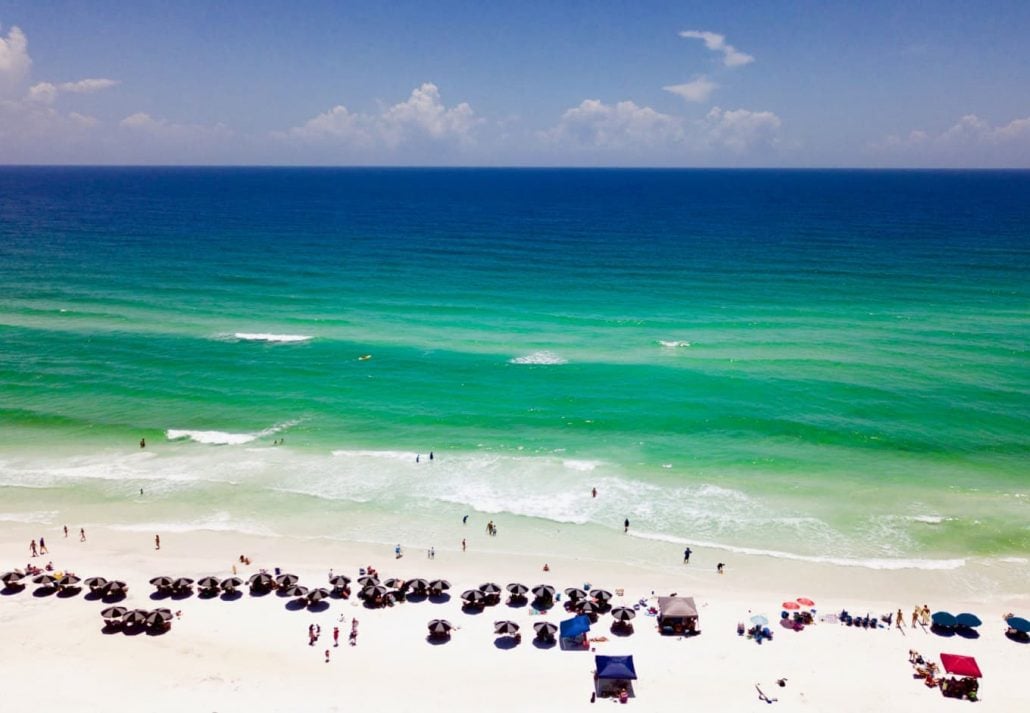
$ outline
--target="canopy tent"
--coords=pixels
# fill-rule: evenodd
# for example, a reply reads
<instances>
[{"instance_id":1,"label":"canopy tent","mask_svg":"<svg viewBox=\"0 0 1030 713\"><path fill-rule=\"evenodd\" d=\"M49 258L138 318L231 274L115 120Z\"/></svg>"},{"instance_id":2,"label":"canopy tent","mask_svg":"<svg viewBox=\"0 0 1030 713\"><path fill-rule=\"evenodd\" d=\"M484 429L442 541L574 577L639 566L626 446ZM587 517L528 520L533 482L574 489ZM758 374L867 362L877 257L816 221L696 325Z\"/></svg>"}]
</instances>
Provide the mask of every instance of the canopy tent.
<instances>
[{"instance_id":1,"label":"canopy tent","mask_svg":"<svg viewBox=\"0 0 1030 713\"><path fill-rule=\"evenodd\" d=\"M659 608L658 623L661 630L671 629L671 633L681 633L685 632L696 633L697 629L698 612L693 597L658 597Z\"/></svg>"},{"instance_id":2,"label":"canopy tent","mask_svg":"<svg viewBox=\"0 0 1030 713\"><path fill-rule=\"evenodd\" d=\"M969 656L942 653L940 657L942 665L947 673L962 676L970 676L981 679L982 675L975 658Z\"/></svg>"},{"instance_id":3,"label":"canopy tent","mask_svg":"<svg viewBox=\"0 0 1030 713\"><path fill-rule=\"evenodd\" d=\"M596 667L595 680L597 695L603 697L628 697L633 695L632 681L637 679L635 668L632 656L608 656L596 655L595 660Z\"/></svg>"},{"instance_id":4,"label":"canopy tent","mask_svg":"<svg viewBox=\"0 0 1030 713\"><path fill-rule=\"evenodd\" d=\"M587 638L587 633L590 628L590 620L588 616L584 615L579 615L569 619L559 622L559 636L562 650L586 650Z\"/></svg>"}]
</instances>

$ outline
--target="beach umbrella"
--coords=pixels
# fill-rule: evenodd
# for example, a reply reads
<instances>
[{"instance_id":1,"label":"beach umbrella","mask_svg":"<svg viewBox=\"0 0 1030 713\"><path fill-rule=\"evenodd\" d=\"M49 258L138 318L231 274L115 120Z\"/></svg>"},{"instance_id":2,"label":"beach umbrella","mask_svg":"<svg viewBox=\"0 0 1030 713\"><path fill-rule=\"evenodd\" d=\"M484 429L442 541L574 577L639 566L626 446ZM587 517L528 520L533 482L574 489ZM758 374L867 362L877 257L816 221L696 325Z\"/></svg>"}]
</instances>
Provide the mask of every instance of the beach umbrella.
<instances>
[{"instance_id":1,"label":"beach umbrella","mask_svg":"<svg viewBox=\"0 0 1030 713\"><path fill-rule=\"evenodd\" d=\"M570 599L575 600L581 599L587 597L587 592L579 588L572 587L564 589L564 592Z\"/></svg>"},{"instance_id":2,"label":"beach umbrella","mask_svg":"<svg viewBox=\"0 0 1030 713\"><path fill-rule=\"evenodd\" d=\"M798 610L802 607L800 604L794 601L786 601L782 603L783 609L790 610Z\"/></svg>"},{"instance_id":3,"label":"beach umbrella","mask_svg":"<svg viewBox=\"0 0 1030 713\"><path fill-rule=\"evenodd\" d=\"M75 587L82 581L79 577L70 573L66 573L56 582L62 587Z\"/></svg>"},{"instance_id":4,"label":"beach umbrella","mask_svg":"<svg viewBox=\"0 0 1030 713\"><path fill-rule=\"evenodd\" d=\"M18 582L25 577L25 574L19 570L12 570L0 575L0 579L6 586Z\"/></svg>"},{"instance_id":5,"label":"beach umbrella","mask_svg":"<svg viewBox=\"0 0 1030 713\"><path fill-rule=\"evenodd\" d=\"M433 634L448 634L453 627L450 622L446 620L435 619L428 622L428 629Z\"/></svg>"},{"instance_id":6,"label":"beach umbrella","mask_svg":"<svg viewBox=\"0 0 1030 713\"><path fill-rule=\"evenodd\" d=\"M105 595L124 595L127 591L128 587L124 581L116 580L111 580L105 585L104 589Z\"/></svg>"},{"instance_id":7,"label":"beach umbrella","mask_svg":"<svg viewBox=\"0 0 1030 713\"><path fill-rule=\"evenodd\" d=\"M533 594L536 598L544 600L547 599L553 599L555 595L555 588L550 585L542 584L544 585L538 585L531 590Z\"/></svg>"},{"instance_id":8,"label":"beach umbrella","mask_svg":"<svg viewBox=\"0 0 1030 713\"><path fill-rule=\"evenodd\" d=\"M289 587L288 587L283 590L285 595L291 597L305 597L308 593L308 588L300 585L294 585Z\"/></svg>"},{"instance_id":9,"label":"beach umbrella","mask_svg":"<svg viewBox=\"0 0 1030 713\"><path fill-rule=\"evenodd\" d=\"M329 591L323 588L318 588L309 592L307 596L309 603L316 603L329 596Z\"/></svg>"},{"instance_id":10,"label":"beach umbrella","mask_svg":"<svg viewBox=\"0 0 1030 713\"><path fill-rule=\"evenodd\" d=\"M755 625L760 627L768 625L768 620L766 616L762 615L756 615L751 617L750 621Z\"/></svg>"},{"instance_id":11,"label":"beach umbrella","mask_svg":"<svg viewBox=\"0 0 1030 713\"><path fill-rule=\"evenodd\" d=\"M956 620L954 616L948 612L944 611L940 611L932 614L932 619L933 625L946 628L950 628L956 626Z\"/></svg>"},{"instance_id":12,"label":"beach umbrella","mask_svg":"<svg viewBox=\"0 0 1030 713\"><path fill-rule=\"evenodd\" d=\"M251 576L248 580L248 585L254 589L268 589L272 586L273 582L271 575L264 573L258 573Z\"/></svg>"},{"instance_id":13,"label":"beach umbrella","mask_svg":"<svg viewBox=\"0 0 1030 713\"><path fill-rule=\"evenodd\" d=\"M405 580L397 578L389 578L383 582L384 585L391 588L399 588L405 584Z\"/></svg>"},{"instance_id":14,"label":"beach umbrella","mask_svg":"<svg viewBox=\"0 0 1030 713\"><path fill-rule=\"evenodd\" d=\"M365 587L361 592L362 596L366 598L374 597L378 596L382 597L387 595L389 591L386 587L380 584L373 584Z\"/></svg>"},{"instance_id":15,"label":"beach umbrella","mask_svg":"<svg viewBox=\"0 0 1030 713\"><path fill-rule=\"evenodd\" d=\"M141 624L146 622L146 620L150 613L149 611L142 609L135 609L133 610L127 611L123 618L123 622L130 625Z\"/></svg>"},{"instance_id":16,"label":"beach umbrella","mask_svg":"<svg viewBox=\"0 0 1030 713\"><path fill-rule=\"evenodd\" d=\"M529 590L527 586L520 583L509 583L506 588L511 595L515 597L525 597Z\"/></svg>"},{"instance_id":17,"label":"beach umbrella","mask_svg":"<svg viewBox=\"0 0 1030 713\"><path fill-rule=\"evenodd\" d=\"M187 591L191 588L195 581L191 578L185 577L181 577L176 579L173 583L173 589L181 591Z\"/></svg>"},{"instance_id":18,"label":"beach umbrella","mask_svg":"<svg viewBox=\"0 0 1030 713\"><path fill-rule=\"evenodd\" d=\"M558 630L557 625L549 622L536 622L533 626L537 634L537 637L543 639L553 639Z\"/></svg>"},{"instance_id":19,"label":"beach umbrella","mask_svg":"<svg viewBox=\"0 0 1030 713\"><path fill-rule=\"evenodd\" d=\"M478 590L467 590L461 594L461 598L467 605L478 605L482 604L484 597L483 593Z\"/></svg>"},{"instance_id":20,"label":"beach umbrella","mask_svg":"<svg viewBox=\"0 0 1030 713\"><path fill-rule=\"evenodd\" d=\"M93 591L104 588L107 585L108 581L105 577L95 576L97 577L91 577L84 580L84 584Z\"/></svg>"},{"instance_id":21,"label":"beach umbrella","mask_svg":"<svg viewBox=\"0 0 1030 713\"><path fill-rule=\"evenodd\" d=\"M411 590L416 592L420 592L426 590L430 584L425 579L419 578L414 578L416 579L409 580L408 584Z\"/></svg>"},{"instance_id":22,"label":"beach umbrella","mask_svg":"<svg viewBox=\"0 0 1030 713\"><path fill-rule=\"evenodd\" d=\"M947 673L949 673L960 676L969 676L981 678L982 674L974 657L969 656L941 653L940 657L942 665Z\"/></svg>"},{"instance_id":23,"label":"beach umbrella","mask_svg":"<svg viewBox=\"0 0 1030 713\"><path fill-rule=\"evenodd\" d=\"M496 621L494 627L494 633L498 635L510 635L518 633L520 626L512 621L506 620L504 621Z\"/></svg>"},{"instance_id":24,"label":"beach umbrella","mask_svg":"<svg viewBox=\"0 0 1030 713\"><path fill-rule=\"evenodd\" d=\"M329 578L329 583L337 588L342 588L346 586L351 582L350 578L344 575L336 575Z\"/></svg>"},{"instance_id":25,"label":"beach umbrella","mask_svg":"<svg viewBox=\"0 0 1030 713\"><path fill-rule=\"evenodd\" d=\"M601 602L605 602L609 601L612 597L612 593L606 590L600 589L594 589L590 591L590 596L595 599Z\"/></svg>"},{"instance_id":26,"label":"beach umbrella","mask_svg":"<svg viewBox=\"0 0 1030 713\"><path fill-rule=\"evenodd\" d=\"M1020 617L1009 617L1005 620L1008 626L1018 632L1025 633L1030 633L1030 620Z\"/></svg>"},{"instance_id":27,"label":"beach umbrella","mask_svg":"<svg viewBox=\"0 0 1030 713\"><path fill-rule=\"evenodd\" d=\"M982 625L982 621L975 614L969 613L960 613L954 618L957 626L968 628L975 628Z\"/></svg>"},{"instance_id":28,"label":"beach umbrella","mask_svg":"<svg viewBox=\"0 0 1030 713\"><path fill-rule=\"evenodd\" d=\"M632 619L637 615L634 609L627 607L615 607L611 613L616 620L625 622Z\"/></svg>"},{"instance_id":29,"label":"beach umbrella","mask_svg":"<svg viewBox=\"0 0 1030 713\"><path fill-rule=\"evenodd\" d=\"M236 588L243 584L243 581L237 577L232 577L224 579L221 583L220 586L223 591L230 592L235 591Z\"/></svg>"},{"instance_id":30,"label":"beach umbrella","mask_svg":"<svg viewBox=\"0 0 1030 713\"><path fill-rule=\"evenodd\" d=\"M174 580L168 576L159 576L151 579L149 583L159 589L163 589L172 588Z\"/></svg>"},{"instance_id":31,"label":"beach umbrella","mask_svg":"<svg viewBox=\"0 0 1030 713\"><path fill-rule=\"evenodd\" d=\"M112 606L102 610L101 615L104 619L121 619L128 611L125 607L119 606Z\"/></svg>"},{"instance_id":32,"label":"beach umbrella","mask_svg":"<svg viewBox=\"0 0 1030 713\"><path fill-rule=\"evenodd\" d=\"M358 577L357 583L363 587L366 587L379 584L379 578L374 576L368 575Z\"/></svg>"},{"instance_id":33,"label":"beach umbrella","mask_svg":"<svg viewBox=\"0 0 1030 713\"><path fill-rule=\"evenodd\" d=\"M217 578L212 576L208 576L200 579L197 583L198 587L205 590L217 590L220 586L220 580Z\"/></svg>"},{"instance_id":34,"label":"beach umbrella","mask_svg":"<svg viewBox=\"0 0 1030 713\"><path fill-rule=\"evenodd\" d=\"M796 601L803 606L808 607L812 607L816 604L813 600L803 597L799 597Z\"/></svg>"},{"instance_id":35,"label":"beach umbrella","mask_svg":"<svg viewBox=\"0 0 1030 713\"><path fill-rule=\"evenodd\" d=\"M481 585L477 588L485 595L490 596L499 594L502 590L496 583L489 582Z\"/></svg>"},{"instance_id":36,"label":"beach umbrella","mask_svg":"<svg viewBox=\"0 0 1030 713\"><path fill-rule=\"evenodd\" d=\"M598 611L598 605L588 600L584 600L576 603L576 610L582 614L596 614Z\"/></svg>"},{"instance_id":37,"label":"beach umbrella","mask_svg":"<svg viewBox=\"0 0 1030 713\"><path fill-rule=\"evenodd\" d=\"M293 574L281 574L275 578L277 584L282 587L291 587L295 585L299 582L299 577Z\"/></svg>"},{"instance_id":38,"label":"beach umbrella","mask_svg":"<svg viewBox=\"0 0 1030 713\"><path fill-rule=\"evenodd\" d=\"M46 587L50 587L54 586L56 582L56 578L49 574L44 573L35 576L32 581L37 584L40 584Z\"/></svg>"},{"instance_id":39,"label":"beach umbrella","mask_svg":"<svg viewBox=\"0 0 1030 713\"><path fill-rule=\"evenodd\" d=\"M169 609L161 608L152 611L147 615L145 620L148 626L158 626L170 622L174 617L172 613Z\"/></svg>"},{"instance_id":40,"label":"beach umbrella","mask_svg":"<svg viewBox=\"0 0 1030 713\"><path fill-rule=\"evenodd\" d=\"M429 582L428 588L430 591L439 592L450 589L451 585L448 580L438 579Z\"/></svg>"}]
</instances>

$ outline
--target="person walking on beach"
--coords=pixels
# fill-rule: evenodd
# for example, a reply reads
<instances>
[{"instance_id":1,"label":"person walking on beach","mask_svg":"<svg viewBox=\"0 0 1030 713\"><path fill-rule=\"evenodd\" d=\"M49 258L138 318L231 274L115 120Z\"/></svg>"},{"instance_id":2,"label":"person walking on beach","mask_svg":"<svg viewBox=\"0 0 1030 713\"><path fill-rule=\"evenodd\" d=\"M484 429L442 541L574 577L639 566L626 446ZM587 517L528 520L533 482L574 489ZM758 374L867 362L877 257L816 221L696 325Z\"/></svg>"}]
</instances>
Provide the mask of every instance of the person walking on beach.
<instances>
[{"instance_id":1,"label":"person walking on beach","mask_svg":"<svg viewBox=\"0 0 1030 713\"><path fill-rule=\"evenodd\" d=\"M86 540L86 536L84 528L80 528L80 542L85 542Z\"/></svg>"},{"instance_id":2,"label":"person walking on beach","mask_svg":"<svg viewBox=\"0 0 1030 713\"><path fill-rule=\"evenodd\" d=\"M64 537L67 538L68 536L68 529L67 525L64 525L63 529Z\"/></svg>"},{"instance_id":3,"label":"person walking on beach","mask_svg":"<svg viewBox=\"0 0 1030 713\"><path fill-rule=\"evenodd\" d=\"M41 536L39 539L39 550L40 554L48 554L48 549L45 543L45 539Z\"/></svg>"},{"instance_id":4,"label":"person walking on beach","mask_svg":"<svg viewBox=\"0 0 1030 713\"><path fill-rule=\"evenodd\" d=\"M596 487L593 487L592 490L592 497L595 498L597 497L597 491Z\"/></svg>"},{"instance_id":5,"label":"person walking on beach","mask_svg":"<svg viewBox=\"0 0 1030 713\"><path fill-rule=\"evenodd\" d=\"M395 558L399 560L402 556L402 552L401 545L397 544L395 548Z\"/></svg>"},{"instance_id":6,"label":"person walking on beach","mask_svg":"<svg viewBox=\"0 0 1030 713\"><path fill-rule=\"evenodd\" d=\"M429 460L432 461L434 460L434 455L432 451L430 451L429 456Z\"/></svg>"},{"instance_id":7,"label":"person walking on beach","mask_svg":"<svg viewBox=\"0 0 1030 713\"><path fill-rule=\"evenodd\" d=\"M904 625L903 618L903 614L901 609L899 608L896 615L896 628L902 629Z\"/></svg>"},{"instance_id":8,"label":"person walking on beach","mask_svg":"<svg viewBox=\"0 0 1030 713\"><path fill-rule=\"evenodd\" d=\"M923 608L921 612L921 622L924 627L928 626L931 621L931 614L928 605L924 604Z\"/></svg>"},{"instance_id":9,"label":"person walking on beach","mask_svg":"<svg viewBox=\"0 0 1030 713\"><path fill-rule=\"evenodd\" d=\"M427 552L427 558L430 559L435 559L435 547L431 546Z\"/></svg>"},{"instance_id":10,"label":"person walking on beach","mask_svg":"<svg viewBox=\"0 0 1030 713\"><path fill-rule=\"evenodd\" d=\"M624 521L624 533L628 533L628 529L630 524L630 522L628 518L627 517Z\"/></svg>"},{"instance_id":11,"label":"person walking on beach","mask_svg":"<svg viewBox=\"0 0 1030 713\"><path fill-rule=\"evenodd\" d=\"M339 627L334 625L333 634L334 647L338 647L339 631Z\"/></svg>"},{"instance_id":12,"label":"person walking on beach","mask_svg":"<svg viewBox=\"0 0 1030 713\"><path fill-rule=\"evenodd\" d=\"M686 547L684 551L684 556L683 563L688 565L690 558L692 551L690 547Z\"/></svg>"},{"instance_id":13,"label":"person walking on beach","mask_svg":"<svg viewBox=\"0 0 1030 713\"><path fill-rule=\"evenodd\" d=\"M329 663L330 661L330 650L326 648L325 653L325 663Z\"/></svg>"},{"instance_id":14,"label":"person walking on beach","mask_svg":"<svg viewBox=\"0 0 1030 713\"><path fill-rule=\"evenodd\" d=\"M469 515L467 514L465 514L462 519L462 522L464 526L465 524L466 526Z\"/></svg>"},{"instance_id":15,"label":"person walking on beach","mask_svg":"<svg viewBox=\"0 0 1030 713\"><path fill-rule=\"evenodd\" d=\"M420 461L420 454L417 454L416 457L416 463L419 463Z\"/></svg>"},{"instance_id":16,"label":"person walking on beach","mask_svg":"<svg viewBox=\"0 0 1030 713\"><path fill-rule=\"evenodd\" d=\"M720 575L724 573L724 568L725 564L721 562L717 564L717 571Z\"/></svg>"},{"instance_id":17,"label":"person walking on beach","mask_svg":"<svg viewBox=\"0 0 1030 713\"><path fill-rule=\"evenodd\" d=\"M36 541L33 539L30 543L30 549L31 557L38 557L37 545Z\"/></svg>"},{"instance_id":18,"label":"person walking on beach","mask_svg":"<svg viewBox=\"0 0 1030 713\"><path fill-rule=\"evenodd\" d=\"M462 552L466 551L467 543L466 544L466 539L463 538L461 542Z\"/></svg>"},{"instance_id":19,"label":"person walking on beach","mask_svg":"<svg viewBox=\"0 0 1030 713\"><path fill-rule=\"evenodd\" d=\"M920 607L917 605L914 609L912 614L911 621L911 628L916 628L918 622L920 611Z\"/></svg>"},{"instance_id":20,"label":"person walking on beach","mask_svg":"<svg viewBox=\"0 0 1030 713\"><path fill-rule=\"evenodd\" d=\"M160 537L159 535L155 535L155 548L156 550L160 550Z\"/></svg>"}]
</instances>

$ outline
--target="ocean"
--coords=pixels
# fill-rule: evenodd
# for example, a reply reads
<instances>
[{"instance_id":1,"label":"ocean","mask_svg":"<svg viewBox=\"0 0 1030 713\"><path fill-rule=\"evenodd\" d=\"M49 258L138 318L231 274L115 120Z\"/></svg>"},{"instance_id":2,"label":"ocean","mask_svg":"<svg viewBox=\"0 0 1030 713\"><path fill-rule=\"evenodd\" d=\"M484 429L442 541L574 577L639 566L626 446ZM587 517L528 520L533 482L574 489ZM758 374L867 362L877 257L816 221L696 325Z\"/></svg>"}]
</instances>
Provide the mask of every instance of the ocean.
<instances>
[{"instance_id":1,"label":"ocean","mask_svg":"<svg viewBox=\"0 0 1030 713\"><path fill-rule=\"evenodd\" d=\"M632 520L631 535L657 543L880 568L958 568L971 558L1027 562L1030 544L1030 172L693 170L134 168L0 167L0 522L37 522L41 528L94 522L130 531L216 530L456 548L463 515L470 514L477 536L489 518L501 529L488 546L526 552L561 551L618 558L624 518Z\"/></svg>"}]
</instances>

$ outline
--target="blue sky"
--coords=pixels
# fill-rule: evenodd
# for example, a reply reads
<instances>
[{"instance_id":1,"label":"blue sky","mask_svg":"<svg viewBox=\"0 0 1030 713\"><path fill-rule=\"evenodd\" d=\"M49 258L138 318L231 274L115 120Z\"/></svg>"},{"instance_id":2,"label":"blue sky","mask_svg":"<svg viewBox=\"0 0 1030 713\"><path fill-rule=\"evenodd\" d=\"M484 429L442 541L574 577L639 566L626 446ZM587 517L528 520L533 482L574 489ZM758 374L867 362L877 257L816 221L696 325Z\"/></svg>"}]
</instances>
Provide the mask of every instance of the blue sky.
<instances>
[{"instance_id":1,"label":"blue sky","mask_svg":"<svg viewBox=\"0 0 1030 713\"><path fill-rule=\"evenodd\" d=\"M260 164L1030 167L1030 2L719 2L389 2L249 2L0 0L0 163L115 163Z\"/></svg>"}]
</instances>

